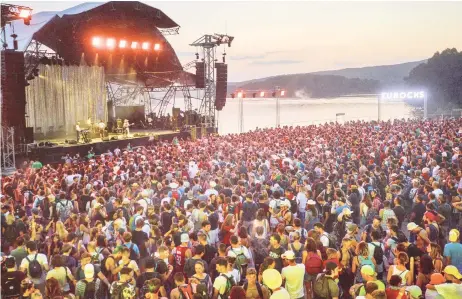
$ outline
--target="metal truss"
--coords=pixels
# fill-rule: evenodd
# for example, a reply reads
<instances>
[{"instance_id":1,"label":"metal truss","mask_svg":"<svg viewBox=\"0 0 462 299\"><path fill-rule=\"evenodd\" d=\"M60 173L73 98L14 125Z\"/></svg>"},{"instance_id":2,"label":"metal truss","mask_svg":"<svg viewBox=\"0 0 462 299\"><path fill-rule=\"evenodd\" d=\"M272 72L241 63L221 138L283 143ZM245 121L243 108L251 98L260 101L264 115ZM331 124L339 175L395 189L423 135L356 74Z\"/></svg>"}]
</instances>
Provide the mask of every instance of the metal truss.
<instances>
[{"instance_id":1,"label":"metal truss","mask_svg":"<svg viewBox=\"0 0 462 299\"><path fill-rule=\"evenodd\" d=\"M162 35L166 36L173 35L178 35L179 33L180 26L173 28L158 28L158 29L162 34Z\"/></svg>"},{"instance_id":2,"label":"metal truss","mask_svg":"<svg viewBox=\"0 0 462 299\"><path fill-rule=\"evenodd\" d=\"M10 127L2 126L0 133L1 134L0 138L1 142L1 166L2 174L5 175L13 172L16 170L15 165L15 156L14 133L14 128Z\"/></svg>"},{"instance_id":3,"label":"metal truss","mask_svg":"<svg viewBox=\"0 0 462 299\"><path fill-rule=\"evenodd\" d=\"M216 33L213 35L205 35L193 42L190 46L201 47L202 49L203 60L205 69L205 81L204 96L198 112L203 116L202 121L202 127L217 127L217 123L215 103L216 95L215 65L216 58L216 47L226 43L230 47L234 37Z\"/></svg>"},{"instance_id":4,"label":"metal truss","mask_svg":"<svg viewBox=\"0 0 462 299\"><path fill-rule=\"evenodd\" d=\"M34 74L34 70L38 68L39 64L41 63L43 58L51 59L55 58L56 60L57 55L54 51L37 41L32 39L26 48L24 52L25 64L25 74L26 78Z\"/></svg>"}]
</instances>

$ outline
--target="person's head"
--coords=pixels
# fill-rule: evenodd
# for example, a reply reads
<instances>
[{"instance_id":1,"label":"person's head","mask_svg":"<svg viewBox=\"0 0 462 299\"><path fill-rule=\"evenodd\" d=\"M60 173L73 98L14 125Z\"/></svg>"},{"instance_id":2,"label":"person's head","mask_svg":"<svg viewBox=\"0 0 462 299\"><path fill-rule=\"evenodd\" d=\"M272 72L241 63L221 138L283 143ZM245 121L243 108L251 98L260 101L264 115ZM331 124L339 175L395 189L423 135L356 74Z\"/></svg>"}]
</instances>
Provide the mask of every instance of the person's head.
<instances>
[{"instance_id":1,"label":"person's head","mask_svg":"<svg viewBox=\"0 0 462 299\"><path fill-rule=\"evenodd\" d=\"M443 271L444 273L445 279L452 282L459 281L462 279L462 276L459 271L456 267L452 265L449 265L445 267Z\"/></svg>"},{"instance_id":2,"label":"person's head","mask_svg":"<svg viewBox=\"0 0 462 299\"><path fill-rule=\"evenodd\" d=\"M273 234L270 239L270 244L273 246L278 246L280 244L281 240L281 239L280 235L276 234Z\"/></svg>"},{"instance_id":3,"label":"person's head","mask_svg":"<svg viewBox=\"0 0 462 299\"><path fill-rule=\"evenodd\" d=\"M257 272L255 268L248 268L246 274L246 278L248 283L252 285L256 283L257 279Z\"/></svg>"},{"instance_id":4,"label":"person's head","mask_svg":"<svg viewBox=\"0 0 462 299\"><path fill-rule=\"evenodd\" d=\"M366 281L372 281L376 280L377 273L376 273L374 268L372 266L368 265L363 265L365 266L362 266L360 271L361 271L362 278Z\"/></svg>"},{"instance_id":5,"label":"person's head","mask_svg":"<svg viewBox=\"0 0 462 299\"><path fill-rule=\"evenodd\" d=\"M423 255L420 259L420 263L419 272L423 274L428 275L432 273L434 269L433 260L429 255ZM399 253L400 256L403 253Z\"/></svg>"},{"instance_id":6,"label":"person's head","mask_svg":"<svg viewBox=\"0 0 462 299\"><path fill-rule=\"evenodd\" d=\"M326 275L333 277L338 277L338 268L336 263L330 261L326 263L324 272L325 272Z\"/></svg>"},{"instance_id":7,"label":"person's head","mask_svg":"<svg viewBox=\"0 0 462 299\"><path fill-rule=\"evenodd\" d=\"M271 257L266 257L263 262L259 270L261 274L264 270L269 269L274 269L275 267L275 260Z\"/></svg>"},{"instance_id":8,"label":"person's head","mask_svg":"<svg viewBox=\"0 0 462 299\"><path fill-rule=\"evenodd\" d=\"M380 216L375 216L373 219L372 225L376 228L378 228L381 224L381 220Z\"/></svg>"},{"instance_id":9,"label":"person's head","mask_svg":"<svg viewBox=\"0 0 462 299\"><path fill-rule=\"evenodd\" d=\"M323 224L318 222L319 223L314 224L314 230L319 233L321 234L324 233L324 226Z\"/></svg>"},{"instance_id":10,"label":"person's head","mask_svg":"<svg viewBox=\"0 0 462 299\"><path fill-rule=\"evenodd\" d=\"M83 268L85 265L90 263L91 261L91 254L90 254L87 252L83 253L80 257L80 261Z\"/></svg>"},{"instance_id":11,"label":"person's head","mask_svg":"<svg viewBox=\"0 0 462 299\"><path fill-rule=\"evenodd\" d=\"M205 246L200 244L195 246L195 256L200 257L202 257L204 255L205 251Z\"/></svg>"},{"instance_id":12,"label":"person's head","mask_svg":"<svg viewBox=\"0 0 462 299\"><path fill-rule=\"evenodd\" d=\"M406 265L409 261L408 255L404 252L401 252L396 256L395 260L395 264L398 265Z\"/></svg>"},{"instance_id":13,"label":"person's head","mask_svg":"<svg viewBox=\"0 0 462 299\"><path fill-rule=\"evenodd\" d=\"M224 258L220 258L222 257L218 258L216 264L216 268L219 273L226 273L227 271L228 261Z\"/></svg>"},{"instance_id":14,"label":"person's head","mask_svg":"<svg viewBox=\"0 0 462 299\"><path fill-rule=\"evenodd\" d=\"M231 246L236 247L234 246L238 246L239 242L239 240L237 236L236 235L232 235L230 238L230 240Z\"/></svg>"},{"instance_id":15,"label":"person's head","mask_svg":"<svg viewBox=\"0 0 462 299\"><path fill-rule=\"evenodd\" d=\"M125 243L127 243L131 242L132 238L132 234L130 232L126 232L124 233L123 234L123 239Z\"/></svg>"},{"instance_id":16,"label":"person's head","mask_svg":"<svg viewBox=\"0 0 462 299\"><path fill-rule=\"evenodd\" d=\"M432 242L427 246L427 253L429 254L432 259L436 259L436 258L441 256L441 248L439 244Z\"/></svg>"},{"instance_id":17,"label":"person's head","mask_svg":"<svg viewBox=\"0 0 462 299\"><path fill-rule=\"evenodd\" d=\"M226 254L226 250L227 248L226 244L222 243L221 242L218 246L218 252L220 256L224 256Z\"/></svg>"},{"instance_id":18,"label":"person's head","mask_svg":"<svg viewBox=\"0 0 462 299\"><path fill-rule=\"evenodd\" d=\"M307 252L317 253L317 244L314 238L308 237L306 241L306 248Z\"/></svg>"},{"instance_id":19,"label":"person's head","mask_svg":"<svg viewBox=\"0 0 462 299\"><path fill-rule=\"evenodd\" d=\"M368 299L370 298L379 299L387 299L387 296L385 291L383 290L378 290L378 289L373 291Z\"/></svg>"},{"instance_id":20,"label":"person's head","mask_svg":"<svg viewBox=\"0 0 462 299\"><path fill-rule=\"evenodd\" d=\"M203 262L201 261L197 261L195 264L194 269L195 267L195 273L200 275L200 274L204 273L205 269L205 266Z\"/></svg>"},{"instance_id":21,"label":"person's head","mask_svg":"<svg viewBox=\"0 0 462 299\"><path fill-rule=\"evenodd\" d=\"M10 256L6 258L4 263L6 268L10 271L15 270L16 265L15 260L15 258Z\"/></svg>"},{"instance_id":22,"label":"person's head","mask_svg":"<svg viewBox=\"0 0 462 299\"><path fill-rule=\"evenodd\" d=\"M127 267L123 267L120 272L120 280L125 282L131 279L132 278L132 274L133 270L132 269Z\"/></svg>"},{"instance_id":23,"label":"person's head","mask_svg":"<svg viewBox=\"0 0 462 299\"><path fill-rule=\"evenodd\" d=\"M285 251L281 256L284 260L286 260L289 265L295 265L295 253L291 250L287 250L289 251Z\"/></svg>"},{"instance_id":24,"label":"person's head","mask_svg":"<svg viewBox=\"0 0 462 299\"><path fill-rule=\"evenodd\" d=\"M328 248L326 251L326 252L328 259L334 259L339 257L338 255L338 251L336 249L332 248Z\"/></svg>"},{"instance_id":25,"label":"person's head","mask_svg":"<svg viewBox=\"0 0 462 299\"><path fill-rule=\"evenodd\" d=\"M26 247L29 254L35 253L37 250L37 244L33 241L29 241L26 243Z\"/></svg>"},{"instance_id":26,"label":"person's head","mask_svg":"<svg viewBox=\"0 0 462 299\"><path fill-rule=\"evenodd\" d=\"M51 260L51 265L53 268L64 267L65 265L62 257L60 256L62 255L54 255Z\"/></svg>"},{"instance_id":27,"label":"person's head","mask_svg":"<svg viewBox=\"0 0 462 299\"><path fill-rule=\"evenodd\" d=\"M356 250L357 255L360 256L366 257L369 256L369 252L368 245L366 242L362 241L363 242L358 243Z\"/></svg>"},{"instance_id":28,"label":"person's head","mask_svg":"<svg viewBox=\"0 0 462 299\"><path fill-rule=\"evenodd\" d=\"M122 258L125 259L130 259L130 249L128 247L124 246L122 249Z\"/></svg>"},{"instance_id":29,"label":"person's head","mask_svg":"<svg viewBox=\"0 0 462 299\"><path fill-rule=\"evenodd\" d=\"M62 296L62 294L61 287L59 282L56 278L52 277L51 277L45 281L45 292L46 298L53 298L57 297Z\"/></svg>"},{"instance_id":30,"label":"person's head","mask_svg":"<svg viewBox=\"0 0 462 299\"><path fill-rule=\"evenodd\" d=\"M400 276L398 275L392 275L389 282L391 286L396 287L400 286L402 282L402 280Z\"/></svg>"},{"instance_id":31,"label":"person's head","mask_svg":"<svg viewBox=\"0 0 462 299\"><path fill-rule=\"evenodd\" d=\"M202 229L207 232L209 232L211 229L211 223L207 220L206 220L202 222Z\"/></svg>"},{"instance_id":32,"label":"person's head","mask_svg":"<svg viewBox=\"0 0 462 299\"><path fill-rule=\"evenodd\" d=\"M457 243L459 240L460 233L459 232L457 229L452 229L449 234L449 241L453 243Z\"/></svg>"},{"instance_id":33,"label":"person's head","mask_svg":"<svg viewBox=\"0 0 462 299\"><path fill-rule=\"evenodd\" d=\"M374 282L367 282L365 285L366 298L368 298L368 294L370 297L374 291L378 290L378 285Z\"/></svg>"},{"instance_id":34,"label":"person's head","mask_svg":"<svg viewBox=\"0 0 462 299\"><path fill-rule=\"evenodd\" d=\"M153 278L145 282L145 284L147 287L147 293L154 294L156 294L161 286L162 286L162 284L161 280L157 278Z\"/></svg>"}]
</instances>

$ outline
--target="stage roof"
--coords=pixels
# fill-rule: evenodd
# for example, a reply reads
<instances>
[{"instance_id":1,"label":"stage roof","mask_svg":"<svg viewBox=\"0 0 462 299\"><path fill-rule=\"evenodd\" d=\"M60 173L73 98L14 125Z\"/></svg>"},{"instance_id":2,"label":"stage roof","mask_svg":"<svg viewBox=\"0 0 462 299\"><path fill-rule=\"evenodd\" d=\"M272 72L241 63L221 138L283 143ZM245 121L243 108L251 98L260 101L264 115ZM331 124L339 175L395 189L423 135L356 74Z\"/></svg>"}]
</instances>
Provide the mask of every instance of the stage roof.
<instances>
[{"instance_id":1,"label":"stage roof","mask_svg":"<svg viewBox=\"0 0 462 299\"><path fill-rule=\"evenodd\" d=\"M153 73L157 75L137 76L136 81L142 81L151 86L159 87L169 85L168 82L188 82L188 85L192 84L194 75L185 72L173 48L159 29L177 28L180 26L161 11L157 9L140 2L130 1L112 1L104 3L85 3L60 12L41 12L33 15L30 27L25 25L22 20L13 21L14 31L18 35L19 49L24 51L32 39L46 46L57 53L66 63L78 65L82 63L103 65L108 74L118 73L123 74L131 73L135 70L139 74ZM112 51L94 48L91 41L94 36L100 36L117 40L148 41L161 44L161 50L157 52L153 51L133 51L129 49L116 49ZM7 25L7 37L12 33L12 27ZM10 37L8 44L10 48L14 45Z\"/></svg>"},{"instance_id":2,"label":"stage roof","mask_svg":"<svg viewBox=\"0 0 462 299\"><path fill-rule=\"evenodd\" d=\"M120 7L121 9L128 4L135 8L137 3L142 14L156 16L159 11L161 18L157 20L155 26L162 29L179 27L179 25L166 15L162 11L140 2L124 1L114 1L112 2L90 2L81 4L62 11L50 11L40 12L32 15L32 20L30 25L26 26L22 20L17 20L12 22L12 25L5 25L6 38L9 50L13 48L13 40L10 35L13 34L13 28L14 26L14 31L18 36L19 51L24 51L29 44L34 34L47 24L51 20L56 17L61 18L66 15L74 15L84 13L89 14L98 13L106 7Z\"/></svg>"}]
</instances>

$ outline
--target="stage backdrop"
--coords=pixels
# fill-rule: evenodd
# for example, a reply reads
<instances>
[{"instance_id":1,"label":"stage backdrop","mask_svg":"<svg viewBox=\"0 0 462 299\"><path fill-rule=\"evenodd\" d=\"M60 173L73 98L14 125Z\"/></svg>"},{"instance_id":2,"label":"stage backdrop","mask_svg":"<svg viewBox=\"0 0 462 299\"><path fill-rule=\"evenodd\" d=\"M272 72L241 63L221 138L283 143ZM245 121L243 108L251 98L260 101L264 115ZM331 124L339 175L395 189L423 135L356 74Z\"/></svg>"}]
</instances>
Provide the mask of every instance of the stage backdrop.
<instances>
[{"instance_id":1,"label":"stage backdrop","mask_svg":"<svg viewBox=\"0 0 462 299\"><path fill-rule=\"evenodd\" d=\"M75 125L77 121L81 121L81 126L85 126L86 121L90 116L94 123L100 120L107 121L107 94L105 80L104 68L95 66L70 66L48 65L39 65L39 77L29 81L30 86L26 87L26 111L27 115L26 119L27 125L34 128L34 132L37 132L37 128L41 128L42 133L48 132L50 126L53 126L55 132L61 128L66 130L67 134L74 134L75 130Z\"/></svg>"}]
</instances>

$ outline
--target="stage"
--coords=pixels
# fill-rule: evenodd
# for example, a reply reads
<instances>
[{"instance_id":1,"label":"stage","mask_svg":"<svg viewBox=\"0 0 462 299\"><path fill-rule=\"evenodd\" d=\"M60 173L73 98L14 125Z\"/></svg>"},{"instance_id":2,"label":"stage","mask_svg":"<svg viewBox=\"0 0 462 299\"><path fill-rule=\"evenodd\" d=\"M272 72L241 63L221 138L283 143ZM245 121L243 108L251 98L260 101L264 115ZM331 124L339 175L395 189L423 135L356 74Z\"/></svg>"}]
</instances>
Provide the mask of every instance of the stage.
<instances>
[{"instance_id":1,"label":"stage","mask_svg":"<svg viewBox=\"0 0 462 299\"><path fill-rule=\"evenodd\" d=\"M96 155L106 152L109 150L113 151L117 147L123 150L130 144L131 147L144 146L162 141L171 141L175 137L182 139L190 137L190 131L184 131L183 132L168 130L143 130L139 129L131 131L128 137L125 137L120 134L109 134L109 141L104 141L100 138L92 138L92 141L88 143L82 143L82 138L80 143L76 144L72 144L66 143L66 139L61 138L37 140L33 146L29 146L28 151L29 158L33 160L38 160L44 164L50 164L63 162L62 158L68 154L73 156L78 153L82 157L86 157L92 148ZM53 146L44 146L46 142L53 144ZM73 141L77 136L73 136Z\"/></svg>"}]
</instances>

